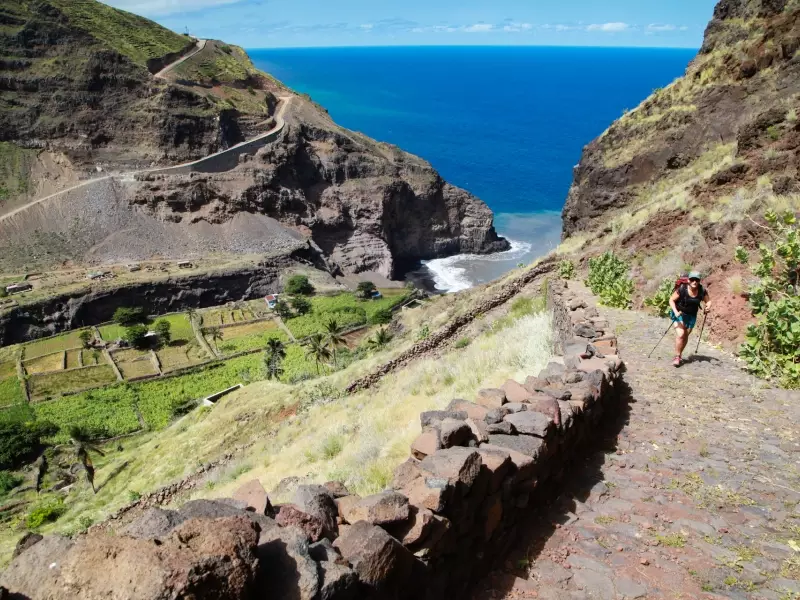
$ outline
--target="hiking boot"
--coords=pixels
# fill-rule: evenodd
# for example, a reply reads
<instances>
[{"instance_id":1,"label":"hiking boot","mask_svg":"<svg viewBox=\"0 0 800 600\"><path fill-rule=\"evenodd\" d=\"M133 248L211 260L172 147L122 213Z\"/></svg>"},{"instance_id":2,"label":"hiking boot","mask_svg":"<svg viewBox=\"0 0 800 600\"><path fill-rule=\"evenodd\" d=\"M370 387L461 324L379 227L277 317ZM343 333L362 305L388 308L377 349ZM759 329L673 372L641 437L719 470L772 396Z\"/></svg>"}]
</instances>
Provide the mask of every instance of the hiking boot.
<instances>
[{"instance_id":1,"label":"hiking boot","mask_svg":"<svg viewBox=\"0 0 800 600\"><path fill-rule=\"evenodd\" d=\"M681 357L682 356L677 356L673 359L673 363L672 363L674 367L679 367L682 365L683 361Z\"/></svg>"}]
</instances>

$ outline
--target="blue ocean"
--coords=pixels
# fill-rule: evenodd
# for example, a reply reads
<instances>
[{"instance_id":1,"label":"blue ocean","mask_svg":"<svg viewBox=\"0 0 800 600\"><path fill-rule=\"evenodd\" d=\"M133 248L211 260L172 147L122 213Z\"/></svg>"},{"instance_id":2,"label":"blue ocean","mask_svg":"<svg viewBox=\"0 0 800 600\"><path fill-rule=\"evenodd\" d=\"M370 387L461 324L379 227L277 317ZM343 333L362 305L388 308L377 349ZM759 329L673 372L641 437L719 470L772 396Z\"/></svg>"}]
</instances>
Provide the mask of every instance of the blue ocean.
<instances>
[{"instance_id":1,"label":"blue ocean","mask_svg":"<svg viewBox=\"0 0 800 600\"><path fill-rule=\"evenodd\" d=\"M422 269L441 291L457 291L495 278L521 263L527 263L557 246L561 234L560 213L571 183L573 166L578 163L583 146L603 132L624 110L634 108L656 88L665 86L681 75L697 51L682 49L535 47L472 47L408 47L261 49L248 51L257 66L325 107L337 123L426 158L449 182L464 188L484 200L495 213L498 232L512 241L512 251L487 257L463 255L427 262Z\"/></svg>"}]
</instances>

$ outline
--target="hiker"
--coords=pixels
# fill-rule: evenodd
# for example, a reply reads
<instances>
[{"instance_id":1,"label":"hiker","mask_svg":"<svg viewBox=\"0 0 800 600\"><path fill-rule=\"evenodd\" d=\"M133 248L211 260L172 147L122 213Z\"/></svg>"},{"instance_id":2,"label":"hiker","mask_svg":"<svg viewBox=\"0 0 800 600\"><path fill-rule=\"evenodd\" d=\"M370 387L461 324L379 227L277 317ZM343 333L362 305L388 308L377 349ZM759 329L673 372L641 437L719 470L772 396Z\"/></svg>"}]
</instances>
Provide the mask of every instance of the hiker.
<instances>
[{"instance_id":1,"label":"hiker","mask_svg":"<svg viewBox=\"0 0 800 600\"><path fill-rule=\"evenodd\" d=\"M701 302L704 303L704 312L709 313L711 303L707 290L700 284L701 276L699 272L690 272L687 279L679 278L674 292L670 298L669 303L671 308L670 317L675 324L676 332L675 350L676 354L673 361L674 367L680 367L683 363L682 353L688 342L689 336L695 326Z\"/></svg>"}]
</instances>

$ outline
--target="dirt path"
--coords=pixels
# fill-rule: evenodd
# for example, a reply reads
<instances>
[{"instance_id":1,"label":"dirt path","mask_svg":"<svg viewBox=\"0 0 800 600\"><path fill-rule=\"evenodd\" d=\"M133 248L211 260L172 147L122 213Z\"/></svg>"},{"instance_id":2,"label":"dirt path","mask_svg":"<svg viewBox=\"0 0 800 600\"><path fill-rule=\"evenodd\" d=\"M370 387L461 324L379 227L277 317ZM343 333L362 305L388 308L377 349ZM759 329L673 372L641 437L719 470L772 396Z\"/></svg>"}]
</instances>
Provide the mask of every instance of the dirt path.
<instances>
[{"instance_id":1,"label":"dirt path","mask_svg":"<svg viewBox=\"0 0 800 600\"><path fill-rule=\"evenodd\" d=\"M674 599L714 598L800 600L800 393L775 390L743 372L732 358L703 344L699 353L678 371L670 365L671 346L666 340L650 361L646 356L663 332L665 322L633 311L600 310L615 325L627 371L625 377L630 389L626 412L617 423L612 423L584 464L576 465L565 480L566 491L525 528L524 539L508 564L478 585L474 598L513 598L621 600L625 598Z\"/></svg>"},{"instance_id":2,"label":"dirt path","mask_svg":"<svg viewBox=\"0 0 800 600\"><path fill-rule=\"evenodd\" d=\"M291 96L279 97L281 104L275 116L277 124L270 130L229 148L196 160L181 164L165 167L161 167L117 173L87 180L39 199L30 202L12 211L0 216L0 222L9 219L15 215L25 211L32 207L64 194L71 192L77 189L103 181L115 178L132 178L139 174L153 173L160 172L165 173L171 170L191 166L221 155L237 150L243 146L257 141L282 130L285 125L284 116L286 109L291 101Z\"/></svg>"},{"instance_id":3,"label":"dirt path","mask_svg":"<svg viewBox=\"0 0 800 600\"><path fill-rule=\"evenodd\" d=\"M197 39L197 47L193 51L186 55L163 68L163 69L153 76L157 78L164 78L165 75L175 67L202 51L205 47L207 40L203 39Z\"/></svg>"}]
</instances>

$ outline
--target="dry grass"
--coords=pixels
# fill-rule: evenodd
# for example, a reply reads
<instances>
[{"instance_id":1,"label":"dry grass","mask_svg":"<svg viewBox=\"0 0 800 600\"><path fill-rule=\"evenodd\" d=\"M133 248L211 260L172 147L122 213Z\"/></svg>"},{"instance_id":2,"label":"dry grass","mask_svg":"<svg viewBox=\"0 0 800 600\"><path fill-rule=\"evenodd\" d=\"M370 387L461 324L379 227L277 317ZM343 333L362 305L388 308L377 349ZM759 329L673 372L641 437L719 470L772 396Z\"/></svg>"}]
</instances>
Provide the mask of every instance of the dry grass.
<instances>
[{"instance_id":1,"label":"dry grass","mask_svg":"<svg viewBox=\"0 0 800 600\"><path fill-rule=\"evenodd\" d=\"M486 334L477 338L468 346L441 358L421 360L399 373L387 377L377 389L316 406L296 416L250 452L252 468L229 481L216 482L212 490L203 490L198 495L214 496L230 492L246 478L259 478L268 490L285 477L302 473L316 481L342 479L353 492L363 495L379 491L387 485L394 467L407 458L409 445L420 430L418 416L421 411L444 408L453 398L473 398L479 388L499 385L509 377L521 379L536 372L546 364L551 354L549 316L541 315L524 317L498 335ZM273 384L254 384L243 391L235 401L244 405L266 394ZM327 380L335 390L341 379L334 375Z\"/></svg>"},{"instance_id":2,"label":"dry grass","mask_svg":"<svg viewBox=\"0 0 800 600\"><path fill-rule=\"evenodd\" d=\"M23 362L24 368L28 374L35 374L48 372L62 370L63 366L63 352L58 352Z\"/></svg>"}]
</instances>

